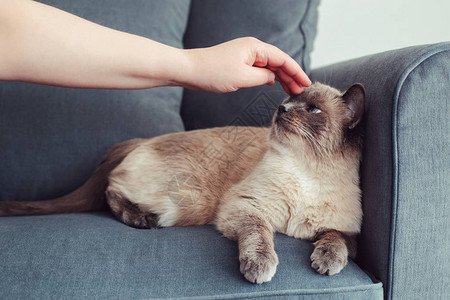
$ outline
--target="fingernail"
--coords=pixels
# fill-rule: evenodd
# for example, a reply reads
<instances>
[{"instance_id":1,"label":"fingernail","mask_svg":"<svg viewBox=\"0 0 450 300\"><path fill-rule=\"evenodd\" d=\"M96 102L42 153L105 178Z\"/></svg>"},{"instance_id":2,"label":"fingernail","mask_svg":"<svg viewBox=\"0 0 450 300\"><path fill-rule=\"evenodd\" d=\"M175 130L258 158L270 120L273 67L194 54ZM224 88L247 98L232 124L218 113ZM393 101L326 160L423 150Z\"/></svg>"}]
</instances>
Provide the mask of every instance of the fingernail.
<instances>
[{"instance_id":1,"label":"fingernail","mask_svg":"<svg viewBox=\"0 0 450 300\"><path fill-rule=\"evenodd\" d=\"M269 82L274 82L275 80L275 74L274 73L270 73L269 78Z\"/></svg>"}]
</instances>

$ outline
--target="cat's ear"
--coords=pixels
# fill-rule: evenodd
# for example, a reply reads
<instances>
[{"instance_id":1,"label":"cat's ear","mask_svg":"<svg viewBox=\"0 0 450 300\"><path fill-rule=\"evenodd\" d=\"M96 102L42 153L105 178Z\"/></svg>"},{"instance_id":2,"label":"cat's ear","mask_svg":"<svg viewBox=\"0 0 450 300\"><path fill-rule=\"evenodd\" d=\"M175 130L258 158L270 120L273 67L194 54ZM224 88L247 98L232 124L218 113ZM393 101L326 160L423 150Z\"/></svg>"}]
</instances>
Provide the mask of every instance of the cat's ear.
<instances>
[{"instance_id":1,"label":"cat's ear","mask_svg":"<svg viewBox=\"0 0 450 300\"><path fill-rule=\"evenodd\" d=\"M347 128L351 129L355 128L361 120L363 116L364 112L365 92L364 88L362 84L356 83L349 88L342 96L344 101L347 105L349 109L350 113L350 119L351 119Z\"/></svg>"}]
</instances>

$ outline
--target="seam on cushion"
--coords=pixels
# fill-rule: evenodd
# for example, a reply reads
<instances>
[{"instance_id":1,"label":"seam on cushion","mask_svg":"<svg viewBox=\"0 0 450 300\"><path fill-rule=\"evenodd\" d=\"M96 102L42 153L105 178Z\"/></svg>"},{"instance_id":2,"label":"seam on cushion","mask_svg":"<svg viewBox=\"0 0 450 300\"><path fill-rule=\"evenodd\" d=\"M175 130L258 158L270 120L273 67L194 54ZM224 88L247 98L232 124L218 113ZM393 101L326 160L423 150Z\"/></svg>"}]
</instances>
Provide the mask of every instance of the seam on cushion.
<instances>
[{"instance_id":1,"label":"seam on cushion","mask_svg":"<svg viewBox=\"0 0 450 300\"><path fill-rule=\"evenodd\" d=\"M305 65L305 60L306 52L307 46L306 48L307 41L303 27L304 21L305 23L305 18L309 13L311 6L311 1L313 0L309 0L303 16L302 15L301 21L299 24L299 29L302 35L304 43L303 44L302 49L301 62L302 68L306 68Z\"/></svg>"},{"instance_id":2,"label":"seam on cushion","mask_svg":"<svg viewBox=\"0 0 450 300\"><path fill-rule=\"evenodd\" d=\"M398 199L398 186L399 182L398 177L398 124L398 111L400 94L403 87L403 85L411 73L419 66L431 57L443 52L450 50L450 43L444 43L442 44L435 44L430 46L430 50L423 54L417 59L406 67L399 79L397 85L394 95L393 107L392 126L393 168L393 181L394 179L392 195L393 193L392 213L391 222L390 243L388 265L388 280L386 288L386 292L387 300L392 300L392 291L394 286L393 277L394 270L395 250L396 239L397 221Z\"/></svg>"},{"instance_id":3,"label":"seam on cushion","mask_svg":"<svg viewBox=\"0 0 450 300\"><path fill-rule=\"evenodd\" d=\"M382 288L382 282L378 283L353 287L343 287L327 289L311 289L289 290L273 291L242 293L231 294L203 296L196 297L166 298L162 299L182 299L187 300L196 299L200 300L207 299L231 299L250 298L273 297L281 296L300 295L318 295L335 294L353 292L363 292L375 290Z\"/></svg>"},{"instance_id":4,"label":"seam on cushion","mask_svg":"<svg viewBox=\"0 0 450 300\"><path fill-rule=\"evenodd\" d=\"M189 7L187 15L185 27L182 36L181 42L183 49L186 49L185 44L186 34L190 26L191 21L193 17L192 18L193 11L192 13L193 8L193 4L191 3L195 0L190 0L189 3ZM183 89L184 91L184 88Z\"/></svg>"}]
</instances>

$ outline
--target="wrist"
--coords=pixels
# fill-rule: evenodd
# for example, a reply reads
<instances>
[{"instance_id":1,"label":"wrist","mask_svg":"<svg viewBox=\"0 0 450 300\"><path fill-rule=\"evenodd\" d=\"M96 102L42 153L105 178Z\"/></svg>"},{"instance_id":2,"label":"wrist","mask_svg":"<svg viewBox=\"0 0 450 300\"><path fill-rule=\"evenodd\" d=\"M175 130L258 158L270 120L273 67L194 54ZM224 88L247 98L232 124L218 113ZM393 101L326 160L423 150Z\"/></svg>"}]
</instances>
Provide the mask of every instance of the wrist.
<instances>
[{"instance_id":1,"label":"wrist","mask_svg":"<svg viewBox=\"0 0 450 300\"><path fill-rule=\"evenodd\" d=\"M143 71L140 75L135 73L136 77L140 77L146 82L147 88L165 86L176 86L180 85L181 74L185 68L184 65L183 50L154 41L145 38L146 42L145 47L141 47L139 53L143 54L142 58L137 58L137 69Z\"/></svg>"},{"instance_id":2,"label":"wrist","mask_svg":"<svg viewBox=\"0 0 450 300\"><path fill-rule=\"evenodd\" d=\"M202 72L198 69L201 64L201 59L198 54L198 49L178 49L174 48L174 51L171 55L167 56L170 61L168 63L168 77L169 85L176 86L182 86L182 87L195 90L200 88L198 84L198 75Z\"/></svg>"}]
</instances>

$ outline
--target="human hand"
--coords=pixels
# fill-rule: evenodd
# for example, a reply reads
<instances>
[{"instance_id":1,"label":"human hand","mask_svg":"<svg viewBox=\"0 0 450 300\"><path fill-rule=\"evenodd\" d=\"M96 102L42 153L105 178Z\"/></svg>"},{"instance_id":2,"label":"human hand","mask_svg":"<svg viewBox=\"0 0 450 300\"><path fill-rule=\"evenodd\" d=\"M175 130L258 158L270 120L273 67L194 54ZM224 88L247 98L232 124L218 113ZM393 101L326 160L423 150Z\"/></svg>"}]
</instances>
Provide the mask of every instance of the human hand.
<instances>
[{"instance_id":1,"label":"human hand","mask_svg":"<svg viewBox=\"0 0 450 300\"><path fill-rule=\"evenodd\" d=\"M302 92L304 86L309 86L311 82L307 75L300 67L294 59L276 47L251 37L235 39L209 48L203 48L187 50L183 50L187 54L190 65L186 68L192 72L182 75L185 77L178 80L183 86L192 89L200 89L220 93L236 91L240 88L257 86L265 84L273 85L275 80L279 81L287 94L297 94Z\"/></svg>"},{"instance_id":2,"label":"human hand","mask_svg":"<svg viewBox=\"0 0 450 300\"><path fill-rule=\"evenodd\" d=\"M160 86L181 86L193 89L201 89L219 93L235 91L241 88L266 84L273 85L276 78L288 94L296 94L302 92L302 86L309 86L312 82L293 59L276 47L249 37L236 39L213 47L189 50L179 49L139 36L119 31L96 24L50 6L34 1L3 1L0 12L0 80L13 80L68 87L123 89L142 89Z\"/></svg>"}]
</instances>

